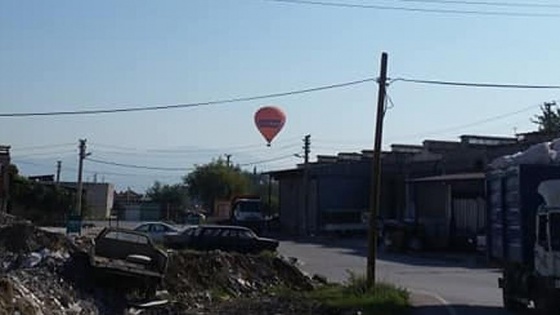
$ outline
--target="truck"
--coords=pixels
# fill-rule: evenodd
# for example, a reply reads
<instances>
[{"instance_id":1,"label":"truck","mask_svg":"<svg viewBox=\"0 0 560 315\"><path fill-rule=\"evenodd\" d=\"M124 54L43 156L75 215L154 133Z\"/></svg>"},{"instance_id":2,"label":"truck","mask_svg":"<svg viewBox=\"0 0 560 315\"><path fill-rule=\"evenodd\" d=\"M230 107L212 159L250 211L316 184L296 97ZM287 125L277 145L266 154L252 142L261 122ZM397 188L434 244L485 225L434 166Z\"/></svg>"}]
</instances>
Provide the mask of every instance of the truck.
<instances>
[{"instance_id":1,"label":"truck","mask_svg":"<svg viewBox=\"0 0 560 315\"><path fill-rule=\"evenodd\" d=\"M262 203L260 197L255 195L240 195L232 198L231 205L230 222L234 225L243 226L252 229L256 234L261 234L265 223L265 218L262 207Z\"/></svg>"},{"instance_id":2,"label":"truck","mask_svg":"<svg viewBox=\"0 0 560 315\"><path fill-rule=\"evenodd\" d=\"M498 280L498 287L502 289L503 304L506 309L512 311L521 311L533 304L540 314L558 314L560 296L560 165L548 164L519 164L496 170L488 171L486 175L487 216L487 255L490 261L498 263L502 270L501 276Z\"/></svg>"}]
</instances>

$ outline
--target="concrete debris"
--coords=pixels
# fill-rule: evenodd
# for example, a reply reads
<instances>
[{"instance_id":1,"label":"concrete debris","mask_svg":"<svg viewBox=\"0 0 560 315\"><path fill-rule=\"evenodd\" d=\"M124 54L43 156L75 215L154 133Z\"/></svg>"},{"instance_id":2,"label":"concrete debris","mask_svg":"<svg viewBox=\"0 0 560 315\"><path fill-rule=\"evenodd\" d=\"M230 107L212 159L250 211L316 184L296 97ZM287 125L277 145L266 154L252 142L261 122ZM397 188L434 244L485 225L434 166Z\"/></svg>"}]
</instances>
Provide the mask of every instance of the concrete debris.
<instances>
[{"instance_id":1,"label":"concrete debris","mask_svg":"<svg viewBox=\"0 0 560 315\"><path fill-rule=\"evenodd\" d=\"M297 268L297 261L271 255L247 255L217 251L211 252L196 252L192 251L170 252L170 259L162 289L156 293L156 301L144 301L121 292L118 288L96 287L88 277L87 260L79 259L90 244L92 239L78 238L73 240L63 235L46 232L27 222L5 217L0 222L0 315L87 315L140 314L145 315L200 314L321 314L312 312L318 306L294 298L288 299L275 296L272 289L280 287L298 291L312 290L316 282Z\"/></svg>"}]
</instances>

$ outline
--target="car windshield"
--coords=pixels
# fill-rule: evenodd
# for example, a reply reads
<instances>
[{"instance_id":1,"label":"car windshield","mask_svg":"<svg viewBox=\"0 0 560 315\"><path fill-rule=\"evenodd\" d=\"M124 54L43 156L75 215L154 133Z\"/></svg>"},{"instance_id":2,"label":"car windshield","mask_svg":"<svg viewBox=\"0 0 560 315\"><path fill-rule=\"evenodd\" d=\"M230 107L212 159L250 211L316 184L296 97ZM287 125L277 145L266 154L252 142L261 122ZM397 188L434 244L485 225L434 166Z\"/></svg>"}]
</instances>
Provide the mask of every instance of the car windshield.
<instances>
[{"instance_id":1,"label":"car windshield","mask_svg":"<svg viewBox=\"0 0 560 315\"><path fill-rule=\"evenodd\" d=\"M260 213L260 203L258 202L243 202L239 204L239 210L240 212L253 213Z\"/></svg>"}]
</instances>

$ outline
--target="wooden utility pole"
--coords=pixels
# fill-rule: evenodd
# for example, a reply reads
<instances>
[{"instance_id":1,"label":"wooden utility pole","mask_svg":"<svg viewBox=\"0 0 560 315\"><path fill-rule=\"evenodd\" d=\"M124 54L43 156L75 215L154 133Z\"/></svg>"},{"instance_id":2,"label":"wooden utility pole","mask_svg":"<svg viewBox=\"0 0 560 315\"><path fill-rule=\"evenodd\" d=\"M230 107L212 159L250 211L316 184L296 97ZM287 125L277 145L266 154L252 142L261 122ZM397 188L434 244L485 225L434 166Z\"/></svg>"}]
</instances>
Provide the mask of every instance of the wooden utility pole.
<instances>
[{"instance_id":1,"label":"wooden utility pole","mask_svg":"<svg viewBox=\"0 0 560 315\"><path fill-rule=\"evenodd\" d=\"M367 269L366 275L367 279L367 284L370 288L375 284L376 276L377 237L377 217L379 212L381 192L381 159L382 141L383 121L385 110L386 84L387 78L387 67L388 55L384 51L381 56L381 61L380 76L378 80L379 87L378 92L377 112L376 117L375 135L371 179L370 206L368 237L368 246Z\"/></svg>"},{"instance_id":2,"label":"wooden utility pole","mask_svg":"<svg viewBox=\"0 0 560 315\"><path fill-rule=\"evenodd\" d=\"M230 167L230 160L232 155L230 154L225 154L226 159L226 163L227 167Z\"/></svg>"},{"instance_id":3,"label":"wooden utility pole","mask_svg":"<svg viewBox=\"0 0 560 315\"><path fill-rule=\"evenodd\" d=\"M309 205L309 166L310 144L311 144L310 139L311 136L308 134L303 138L304 146L303 145L304 153L304 176L303 180L304 204L304 222L303 226L305 230L305 234L309 233L310 226Z\"/></svg>"},{"instance_id":4,"label":"wooden utility pole","mask_svg":"<svg viewBox=\"0 0 560 315\"><path fill-rule=\"evenodd\" d=\"M62 163L59 159L57 162L56 179L56 184L58 185L60 182L61 164Z\"/></svg>"},{"instance_id":5,"label":"wooden utility pole","mask_svg":"<svg viewBox=\"0 0 560 315\"><path fill-rule=\"evenodd\" d=\"M83 170L83 161L89 154L86 153L86 139L80 139L79 142L79 157L78 178L77 187L76 210L76 214L81 217L82 213L82 198L83 184L82 180Z\"/></svg>"}]
</instances>

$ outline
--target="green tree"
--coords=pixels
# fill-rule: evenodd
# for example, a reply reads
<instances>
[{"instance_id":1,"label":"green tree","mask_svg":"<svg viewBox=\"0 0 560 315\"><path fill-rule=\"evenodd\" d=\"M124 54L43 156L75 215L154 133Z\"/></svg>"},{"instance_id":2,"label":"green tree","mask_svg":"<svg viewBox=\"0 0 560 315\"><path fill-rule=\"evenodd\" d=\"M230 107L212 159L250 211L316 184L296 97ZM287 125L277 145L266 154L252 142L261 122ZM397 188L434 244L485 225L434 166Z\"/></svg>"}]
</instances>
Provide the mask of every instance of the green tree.
<instances>
[{"instance_id":1,"label":"green tree","mask_svg":"<svg viewBox=\"0 0 560 315\"><path fill-rule=\"evenodd\" d=\"M184 186L180 184L163 184L157 180L146 192L146 196L154 202L159 204L162 211L164 211L166 219L177 219L178 215L187 205L187 192Z\"/></svg>"},{"instance_id":2,"label":"green tree","mask_svg":"<svg viewBox=\"0 0 560 315\"><path fill-rule=\"evenodd\" d=\"M532 122L538 125L539 131L547 133L555 133L560 131L560 109L555 102L546 102L540 106L542 113L538 115L536 115Z\"/></svg>"},{"instance_id":3,"label":"green tree","mask_svg":"<svg viewBox=\"0 0 560 315\"><path fill-rule=\"evenodd\" d=\"M220 199L229 199L236 195L251 193L253 189L253 184L251 178L250 173L241 170L239 166L228 166L226 162L222 159L217 159L207 164L201 165L197 165L193 171L183 178L184 182L187 186L189 194L192 198L198 199L207 210L213 210L215 200Z\"/></svg>"},{"instance_id":4,"label":"green tree","mask_svg":"<svg viewBox=\"0 0 560 315\"><path fill-rule=\"evenodd\" d=\"M74 207L75 191L54 185L30 181L24 177L15 174L11 182L10 212L30 220L38 224L61 224Z\"/></svg>"}]
</instances>

